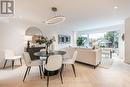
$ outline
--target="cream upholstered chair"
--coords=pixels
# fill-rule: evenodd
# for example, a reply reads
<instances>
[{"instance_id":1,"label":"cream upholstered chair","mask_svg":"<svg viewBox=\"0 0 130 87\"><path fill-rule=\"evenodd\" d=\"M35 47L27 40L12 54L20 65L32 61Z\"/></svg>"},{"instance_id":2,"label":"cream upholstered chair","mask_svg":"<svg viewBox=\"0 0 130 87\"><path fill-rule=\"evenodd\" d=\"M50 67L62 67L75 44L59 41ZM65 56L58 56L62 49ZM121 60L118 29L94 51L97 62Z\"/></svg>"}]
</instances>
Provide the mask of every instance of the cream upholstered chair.
<instances>
[{"instance_id":1,"label":"cream upholstered chair","mask_svg":"<svg viewBox=\"0 0 130 87\"><path fill-rule=\"evenodd\" d=\"M62 49L60 49L66 52L66 53L67 54L63 55L63 59L71 59L73 55L75 50L77 49L73 47L66 47Z\"/></svg>"},{"instance_id":2,"label":"cream upholstered chair","mask_svg":"<svg viewBox=\"0 0 130 87\"><path fill-rule=\"evenodd\" d=\"M47 87L48 87L49 83L49 76L52 76L51 73L56 72L55 74L58 74L60 71L60 75L61 81L63 84L62 73L62 56L60 55L52 55L48 57L47 62L45 65L45 70L44 75L48 76L47 77Z\"/></svg>"},{"instance_id":3,"label":"cream upholstered chair","mask_svg":"<svg viewBox=\"0 0 130 87\"><path fill-rule=\"evenodd\" d=\"M5 61L3 69L4 69L8 60L11 60L12 62L12 68L13 70L15 60L19 59L22 66L22 63L21 56L15 56L15 54L12 50L8 49L6 49L4 54L5 56Z\"/></svg>"},{"instance_id":4,"label":"cream upholstered chair","mask_svg":"<svg viewBox=\"0 0 130 87\"><path fill-rule=\"evenodd\" d=\"M23 55L24 60L27 67L23 80L24 81L28 72L28 75L30 71L32 66L39 66L40 76L42 80L42 76L43 66L43 62L40 60L34 60L32 61L28 52L24 52Z\"/></svg>"},{"instance_id":5,"label":"cream upholstered chair","mask_svg":"<svg viewBox=\"0 0 130 87\"><path fill-rule=\"evenodd\" d=\"M75 67L74 64L77 57L78 52L77 51L76 49L73 54L72 58L64 58L63 60L63 64L67 65L65 64L71 64L72 66L75 77L76 77Z\"/></svg>"}]
</instances>

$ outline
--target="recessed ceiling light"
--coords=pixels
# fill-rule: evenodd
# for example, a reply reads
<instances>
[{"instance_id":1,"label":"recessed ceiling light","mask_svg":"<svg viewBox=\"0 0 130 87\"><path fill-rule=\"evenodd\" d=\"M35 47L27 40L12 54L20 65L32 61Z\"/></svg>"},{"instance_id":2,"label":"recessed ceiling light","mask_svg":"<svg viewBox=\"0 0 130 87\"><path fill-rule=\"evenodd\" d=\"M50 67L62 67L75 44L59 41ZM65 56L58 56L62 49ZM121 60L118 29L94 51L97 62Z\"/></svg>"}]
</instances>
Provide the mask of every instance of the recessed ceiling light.
<instances>
[{"instance_id":1,"label":"recessed ceiling light","mask_svg":"<svg viewBox=\"0 0 130 87\"><path fill-rule=\"evenodd\" d=\"M114 9L118 9L118 6L114 6Z\"/></svg>"}]
</instances>

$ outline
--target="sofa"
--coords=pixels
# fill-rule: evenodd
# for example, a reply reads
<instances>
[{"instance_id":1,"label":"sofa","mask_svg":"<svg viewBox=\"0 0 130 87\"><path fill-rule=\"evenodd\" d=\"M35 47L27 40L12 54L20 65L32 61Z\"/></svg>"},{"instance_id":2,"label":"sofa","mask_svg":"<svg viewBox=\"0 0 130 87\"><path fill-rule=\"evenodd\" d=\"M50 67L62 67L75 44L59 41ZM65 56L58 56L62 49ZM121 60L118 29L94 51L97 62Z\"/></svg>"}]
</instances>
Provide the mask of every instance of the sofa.
<instances>
[{"instance_id":1,"label":"sofa","mask_svg":"<svg viewBox=\"0 0 130 87\"><path fill-rule=\"evenodd\" d=\"M63 48L65 49L63 50L67 52L66 53L63 57L66 58L72 58L74 51L77 50L78 52L78 54L76 60L78 62L87 64L95 66L93 67L95 68L101 61L101 50L99 49L95 49L95 50L87 48L79 48L75 47L77 48L72 47Z\"/></svg>"},{"instance_id":2,"label":"sofa","mask_svg":"<svg viewBox=\"0 0 130 87\"><path fill-rule=\"evenodd\" d=\"M101 61L101 50L99 49L95 49L95 50L87 48L77 48L78 53L76 61L83 63L89 64L94 66L95 68Z\"/></svg>"}]
</instances>

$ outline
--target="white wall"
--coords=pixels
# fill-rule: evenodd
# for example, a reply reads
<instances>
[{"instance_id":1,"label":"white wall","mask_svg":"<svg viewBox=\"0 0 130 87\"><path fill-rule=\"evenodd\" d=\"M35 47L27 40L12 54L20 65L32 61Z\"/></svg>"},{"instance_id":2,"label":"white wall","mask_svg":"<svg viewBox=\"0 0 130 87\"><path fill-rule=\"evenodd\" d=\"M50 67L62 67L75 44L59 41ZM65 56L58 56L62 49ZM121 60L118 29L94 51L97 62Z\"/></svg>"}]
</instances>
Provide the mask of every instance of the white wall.
<instances>
[{"instance_id":1,"label":"white wall","mask_svg":"<svg viewBox=\"0 0 130 87\"><path fill-rule=\"evenodd\" d=\"M106 26L107 27L96 28L84 31L80 31L79 30L78 35L85 34L96 33L100 33L112 31L117 31L121 29L124 24L120 24L120 25Z\"/></svg>"},{"instance_id":2,"label":"white wall","mask_svg":"<svg viewBox=\"0 0 130 87\"><path fill-rule=\"evenodd\" d=\"M17 55L21 54L22 51L23 53L24 39L24 30L21 25L17 22L13 23L15 22L9 22L11 23L7 22L3 22L5 23L0 23L0 66L2 66L4 62L4 50L7 49L11 49L15 51Z\"/></svg>"},{"instance_id":3,"label":"white wall","mask_svg":"<svg viewBox=\"0 0 130 87\"><path fill-rule=\"evenodd\" d=\"M66 47L73 46L73 38L74 40L73 36L73 32L62 32L60 33L54 33L51 35L55 37L55 42L53 42L53 44L54 50L58 50ZM62 35L67 35L71 36L71 43L67 44L59 44L58 41L58 36L59 34Z\"/></svg>"},{"instance_id":4,"label":"white wall","mask_svg":"<svg viewBox=\"0 0 130 87\"><path fill-rule=\"evenodd\" d=\"M4 61L4 50L7 49L13 49L11 50L15 51L16 55L20 55L22 54L24 50L25 40L24 35L25 37L25 31L28 27L32 26L36 26L37 25L33 23L28 21L18 19L12 18L11 19L5 18L7 19L2 19L0 22L0 67L3 67Z\"/></svg>"},{"instance_id":5,"label":"white wall","mask_svg":"<svg viewBox=\"0 0 130 87\"><path fill-rule=\"evenodd\" d=\"M126 63L130 63L130 18L128 18L127 20L126 18L125 25L125 61Z\"/></svg>"},{"instance_id":6,"label":"white wall","mask_svg":"<svg viewBox=\"0 0 130 87\"><path fill-rule=\"evenodd\" d=\"M119 33L119 58L123 59L124 61L125 57L124 52L125 54L124 41L122 40L122 36L124 33L125 28L124 25L120 28Z\"/></svg>"}]
</instances>

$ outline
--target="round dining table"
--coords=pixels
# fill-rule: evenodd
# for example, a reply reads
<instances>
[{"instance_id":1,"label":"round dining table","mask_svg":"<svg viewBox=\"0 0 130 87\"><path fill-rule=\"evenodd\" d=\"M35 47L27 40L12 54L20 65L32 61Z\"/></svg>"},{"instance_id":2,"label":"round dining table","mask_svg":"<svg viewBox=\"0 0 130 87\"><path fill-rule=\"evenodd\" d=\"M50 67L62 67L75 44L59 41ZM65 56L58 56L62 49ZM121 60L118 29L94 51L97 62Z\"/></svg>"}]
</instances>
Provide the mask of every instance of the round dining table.
<instances>
[{"instance_id":1,"label":"round dining table","mask_svg":"<svg viewBox=\"0 0 130 87\"><path fill-rule=\"evenodd\" d=\"M48 53L44 52L46 51L40 51L42 52L38 52L34 53L35 56L44 57L49 57L51 55L63 55L67 53L64 51L51 51Z\"/></svg>"}]
</instances>

